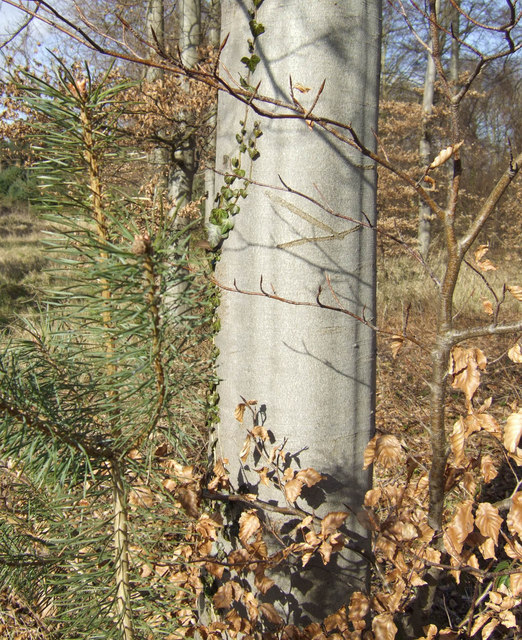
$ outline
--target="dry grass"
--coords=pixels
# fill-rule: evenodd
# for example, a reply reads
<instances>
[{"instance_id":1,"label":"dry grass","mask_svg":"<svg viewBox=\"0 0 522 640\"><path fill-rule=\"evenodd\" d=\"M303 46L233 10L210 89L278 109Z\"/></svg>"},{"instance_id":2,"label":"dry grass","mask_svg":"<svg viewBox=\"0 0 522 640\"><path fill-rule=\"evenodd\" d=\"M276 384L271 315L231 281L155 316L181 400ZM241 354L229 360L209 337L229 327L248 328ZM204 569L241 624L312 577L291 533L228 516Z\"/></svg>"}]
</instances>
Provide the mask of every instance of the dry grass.
<instances>
[{"instance_id":1,"label":"dry grass","mask_svg":"<svg viewBox=\"0 0 522 640\"><path fill-rule=\"evenodd\" d=\"M17 207L13 208L1 205L0 210L0 326L8 324L16 313L24 311L30 303L35 301L39 287L48 281L48 276L42 271L47 262L42 250L42 237L43 225L29 209Z\"/></svg>"},{"instance_id":2,"label":"dry grass","mask_svg":"<svg viewBox=\"0 0 522 640\"><path fill-rule=\"evenodd\" d=\"M394 255L387 258L380 258L378 265L378 324L384 328L394 327L401 328L403 314L410 308L410 319L418 318L425 330L429 331L435 325L437 287L422 265L409 255ZM503 284L520 285L520 274L522 270L522 256L499 252L489 251L487 257L498 267L496 271L479 272L471 267L476 267L471 255L469 261L471 266L464 265L454 297L455 320L458 326L469 326L472 322L487 323L489 318L484 308L484 301L488 300L495 304L494 292L500 301L503 296ZM512 318L520 316L520 303L507 292L501 306L502 312L501 317ZM442 277L445 262L443 254L439 252L429 260L431 270L438 280ZM399 326L395 327L398 320Z\"/></svg>"}]
</instances>

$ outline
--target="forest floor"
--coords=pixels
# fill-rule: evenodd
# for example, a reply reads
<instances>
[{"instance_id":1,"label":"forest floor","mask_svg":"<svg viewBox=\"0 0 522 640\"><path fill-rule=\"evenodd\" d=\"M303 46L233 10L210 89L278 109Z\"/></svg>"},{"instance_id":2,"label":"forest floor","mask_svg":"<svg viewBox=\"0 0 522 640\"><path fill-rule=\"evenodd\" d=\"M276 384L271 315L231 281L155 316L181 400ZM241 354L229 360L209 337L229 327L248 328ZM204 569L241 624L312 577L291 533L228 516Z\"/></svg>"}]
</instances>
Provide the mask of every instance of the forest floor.
<instances>
[{"instance_id":1,"label":"forest floor","mask_svg":"<svg viewBox=\"0 0 522 640\"><path fill-rule=\"evenodd\" d=\"M420 451L424 457L429 449L428 434L430 353L406 342L397 354L393 354L393 344L388 337L379 337L377 369L377 430L396 435L412 454ZM0 328L10 322L16 313L22 313L35 306L38 288L50 281L43 269L47 263L42 247L43 227L28 210L0 206ZM378 266L378 326L400 334L406 322L410 332L429 345L434 336L436 312L434 290L427 277L409 256L401 257L394 254L388 257L380 254ZM480 339L474 346L484 349L489 362L477 394L479 404L492 396L491 412L500 422L522 406L522 369L507 357L507 351L514 342L513 337ZM0 640L38 640L45 637L37 614L5 587L0 592ZM462 327L489 321L483 302L490 294L483 284L469 273L464 275L464 281L456 294L458 321ZM488 274L497 291L502 289L502 276L510 283L518 284L521 262L505 254L496 258L502 268L498 273ZM493 502L507 497L513 489L514 475L505 464L500 474L488 490L488 499ZM466 413L463 394L451 389L447 402L447 417L449 425ZM455 599L457 593L454 589L448 591L443 607L447 616L458 615L463 605ZM505 312L511 319L520 313L516 301L506 299Z\"/></svg>"}]
</instances>

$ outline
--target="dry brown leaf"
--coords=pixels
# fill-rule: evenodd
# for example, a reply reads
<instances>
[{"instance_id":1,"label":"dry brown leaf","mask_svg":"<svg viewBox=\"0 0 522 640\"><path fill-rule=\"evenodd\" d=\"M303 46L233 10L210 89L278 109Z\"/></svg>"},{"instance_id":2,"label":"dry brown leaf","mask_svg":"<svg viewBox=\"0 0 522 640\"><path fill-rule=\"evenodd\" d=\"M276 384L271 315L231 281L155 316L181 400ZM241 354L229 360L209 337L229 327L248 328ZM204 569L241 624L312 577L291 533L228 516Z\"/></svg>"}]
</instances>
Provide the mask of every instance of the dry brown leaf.
<instances>
[{"instance_id":1,"label":"dry brown leaf","mask_svg":"<svg viewBox=\"0 0 522 640\"><path fill-rule=\"evenodd\" d=\"M503 610L499 615L500 622L507 628L513 628L517 627L517 623L515 615L512 611L508 610Z\"/></svg>"},{"instance_id":2,"label":"dry brown leaf","mask_svg":"<svg viewBox=\"0 0 522 640\"><path fill-rule=\"evenodd\" d=\"M478 412L480 413L474 413L467 415L464 419L464 423L466 428L465 433L465 438L469 437L473 433L479 431L484 430L500 438L502 432L498 421L490 414Z\"/></svg>"},{"instance_id":3,"label":"dry brown leaf","mask_svg":"<svg viewBox=\"0 0 522 640\"><path fill-rule=\"evenodd\" d=\"M503 443L506 449L511 453L518 453L517 450L520 439L522 435L522 411L512 414L507 418L504 432Z\"/></svg>"},{"instance_id":4,"label":"dry brown leaf","mask_svg":"<svg viewBox=\"0 0 522 640\"><path fill-rule=\"evenodd\" d=\"M376 531L380 528L376 521L375 516L372 510L368 509L362 509L356 512L356 518L360 525L364 527L368 531Z\"/></svg>"},{"instance_id":5,"label":"dry brown leaf","mask_svg":"<svg viewBox=\"0 0 522 640\"><path fill-rule=\"evenodd\" d=\"M462 479L462 483L465 489L470 496L474 496L477 486L474 474L470 472L465 472Z\"/></svg>"},{"instance_id":6,"label":"dry brown leaf","mask_svg":"<svg viewBox=\"0 0 522 640\"><path fill-rule=\"evenodd\" d=\"M423 181L429 186L424 186L425 191L435 191L436 189L436 182L431 176L428 175L424 176Z\"/></svg>"},{"instance_id":7,"label":"dry brown leaf","mask_svg":"<svg viewBox=\"0 0 522 640\"><path fill-rule=\"evenodd\" d=\"M488 299L482 296L481 300L483 308L485 313L489 315L493 315L494 311L492 302Z\"/></svg>"},{"instance_id":8,"label":"dry brown leaf","mask_svg":"<svg viewBox=\"0 0 522 640\"><path fill-rule=\"evenodd\" d=\"M232 582L228 582L219 587L213 597L213 603L216 608L228 608L232 604L233 598Z\"/></svg>"},{"instance_id":9,"label":"dry brown leaf","mask_svg":"<svg viewBox=\"0 0 522 640\"><path fill-rule=\"evenodd\" d=\"M257 539L250 545L250 549L255 556L259 558L266 559L268 556L268 551L266 543L263 539L261 531L258 531L257 535Z\"/></svg>"},{"instance_id":10,"label":"dry brown leaf","mask_svg":"<svg viewBox=\"0 0 522 640\"><path fill-rule=\"evenodd\" d=\"M162 481L162 485L167 491L172 492L178 487L178 483L177 481L170 478L168 478Z\"/></svg>"},{"instance_id":11,"label":"dry brown leaf","mask_svg":"<svg viewBox=\"0 0 522 640\"><path fill-rule=\"evenodd\" d=\"M295 471L290 467L287 467L284 472L283 475L283 479L286 483L287 482L293 479L295 475Z\"/></svg>"},{"instance_id":12,"label":"dry brown leaf","mask_svg":"<svg viewBox=\"0 0 522 640\"><path fill-rule=\"evenodd\" d=\"M348 626L346 618L346 610L344 606L336 612L326 617L323 623L325 629L329 634L335 630L343 631L348 630Z\"/></svg>"},{"instance_id":13,"label":"dry brown leaf","mask_svg":"<svg viewBox=\"0 0 522 640\"><path fill-rule=\"evenodd\" d=\"M392 356L395 360L404 342L404 337L401 335L396 334L391 337L390 341L390 345Z\"/></svg>"},{"instance_id":14,"label":"dry brown leaf","mask_svg":"<svg viewBox=\"0 0 522 640\"><path fill-rule=\"evenodd\" d=\"M256 510L252 509L253 510L246 511L241 514L239 521L239 540L246 546L250 537L257 531L260 529L261 525Z\"/></svg>"},{"instance_id":15,"label":"dry brown leaf","mask_svg":"<svg viewBox=\"0 0 522 640\"><path fill-rule=\"evenodd\" d=\"M233 637L240 633L249 633L251 629L250 623L234 608L229 611L225 617L227 623L232 636Z\"/></svg>"},{"instance_id":16,"label":"dry brown leaf","mask_svg":"<svg viewBox=\"0 0 522 640\"><path fill-rule=\"evenodd\" d=\"M361 592L354 592L351 596L349 605L348 616L351 622L362 621L365 617L369 611L370 603L369 599L366 595Z\"/></svg>"},{"instance_id":17,"label":"dry brown leaf","mask_svg":"<svg viewBox=\"0 0 522 640\"><path fill-rule=\"evenodd\" d=\"M364 459L363 469L367 469L374 461L375 458L376 444L377 441L380 436L376 434L369 442L365 449L363 461Z\"/></svg>"},{"instance_id":18,"label":"dry brown leaf","mask_svg":"<svg viewBox=\"0 0 522 640\"><path fill-rule=\"evenodd\" d=\"M219 564L211 562L206 562L204 566L208 573L219 580L223 575L225 570L225 566L223 564Z\"/></svg>"},{"instance_id":19,"label":"dry brown leaf","mask_svg":"<svg viewBox=\"0 0 522 640\"><path fill-rule=\"evenodd\" d=\"M284 620L279 614L273 605L269 603L259 603L259 610L266 619L270 622L274 624L279 625L283 624Z\"/></svg>"},{"instance_id":20,"label":"dry brown leaf","mask_svg":"<svg viewBox=\"0 0 522 640\"><path fill-rule=\"evenodd\" d=\"M400 443L396 436L390 434L386 434L379 437L376 442L375 453L375 460L380 464L386 468L390 468L396 465L402 457L402 448Z\"/></svg>"},{"instance_id":21,"label":"dry brown leaf","mask_svg":"<svg viewBox=\"0 0 522 640\"><path fill-rule=\"evenodd\" d=\"M483 258L489 249L489 245L480 245L474 254L476 264L482 271L486 271L497 270L497 267L488 259L483 259Z\"/></svg>"},{"instance_id":22,"label":"dry brown leaf","mask_svg":"<svg viewBox=\"0 0 522 640\"><path fill-rule=\"evenodd\" d=\"M444 536L444 542L446 550L455 558L460 554L464 542L468 535L473 531L474 523L472 512L473 500L465 500L458 506L455 514L450 524L446 529Z\"/></svg>"},{"instance_id":23,"label":"dry brown leaf","mask_svg":"<svg viewBox=\"0 0 522 640\"><path fill-rule=\"evenodd\" d=\"M463 145L463 140L455 145L447 147L441 151L439 153L429 166L429 169L433 169L438 167L445 163L449 159L450 159L454 152L459 149Z\"/></svg>"},{"instance_id":24,"label":"dry brown leaf","mask_svg":"<svg viewBox=\"0 0 522 640\"><path fill-rule=\"evenodd\" d=\"M432 640L436 635L438 631L438 630L437 626L433 624L429 624L428 626L423 627L423 631L426 635L423 637L418 639L421 640Z\"/></svg>"},{"instance_id":25,"label":"dry brown leaf","mask_svg":"<svg viewBox=\"0 0 522 640\"><path fill-rule=\"evenodd\" d=\"M450 436L450 444L455 460L455 465L460 466L465 462L466 458L464 454L465 434L465 430L464 421L461 416L454 425L453 430Z\"/></svg>"},{"instance_id":26,"label":"dry brown leaf","mask_svg":"<svg viewBox=\"0 0 522 640\"><path fill-rule=\"evenodd\" d=\"M374 634L375 640L394 640L395 637L398 630L393 621L393 616L389 613L384 613L376 616L372 622L372 629Z\"/></svg>"},{"instance_id":27,"label":"dry brown leaf","mask_svg":"<svg viewBox=\"0 0 522 640\"><path fill-rule=\"evenodd\" d=\"M243 423L245 410L247 405L245 403L241 403L236 406L234 413L234 416L237 421L241 423Z\"/></svg>"},{"instance_id":28,"label":"dry brown leaf","mask_svg":"<svg viewBox=\"0 0 522 640\"><path fill-rule=\"evenodd\" d=\"M499 622L500 621L494 618L490 620L490 621L487 625L483 627L482 632L482 640L487 640L493 632L496 627L498 626Z\"/></svg>"},{"instance_id":29,"label":"dry brown leaf","mask_svg":"<svg viewBox=\"0 0 522 640\"><path fill-rule=\"evenodd\" d=\"M479 614L475 621L472 628L470 633L470 637L474 636L484 625L491 617L491 615L489 612L485 613Z\"/></svg>"},{"instance_id":30,"label":"dry brown leaf","mask_svg":"<svg viewBox=\"0 0 522 640\"><path fill-rule=\"evenodd\" d=\"M522 572L514 574L510 575L510 590L513 596L517 597L522 594Z\"/></svg>"},{"instance_id":31,"label":"dry brown leaf","mask_svg":"<svg viewBox=\"0 0 522 640\"><path fill-rule=\"evenodd\" d=\"M185 511L190 517L197 518L199 515L199 496L197 492L189 488L181 487L177 492L177 496L182 506Z\"/></svg>"},{"instance_id":32,"label":"dry brown leaf","mask_svg":"<svg viewBox=\"0 0 522 640\"><path fill-rule=\"evenodd\" d=\"M441 552L431 547L427 547L423 553L423 557L429 562L436 563L440 563L441 561Z\"/></svg>"},{"instance_id":33,"label":"dry brown leaf","mask_svg":"<svg viewBox=\"0 0 522 640\"><path fill-rule=\"evenodd\" d=\"M275 583L272 579L267 577L264 572L265 570L262 564L258 564L255 572L254 585L262 594L266 594L268 591Z\"/></svg>"},{"instance_id":34,"label":"dry brown leaf","mask_svg":"<svg viewBox=\"0 0 522 640\"><path fill-rule=\"evenodd\" d=\"M257 400L248 400L250 401L243 402L238 404L235 409L234 414L235 419L241 423L243 423L244 418L244 414L247 407L254 406L257 404Z\"/></svg>"},{"instance_id":35,"label":"dry brown leaf","mask_svg":"<svg viewBox=\"0 0 522 640\"><path fill-rule=\"evenodd\" d=\"M154 496L150 488L144 485L140 485L132 488L129 495L129 504L133 506L151 508L154 504Z\"/></svg>"},{"instance_id":36,"label":"dry brown leaf","mask_svg":"<svg viewBox=\"0 0 522 640\"><path fill-rule=\"evenodd\" d=\"M514 535L516 532L522 539L522 492L517 492L512 498L512 503L507 518L507 523L509 531Z\"/></svg>"},{"instance_id":37,"label":"dry brown leaf","mask_svg":"<svg viewBox=\"0 0 522 640\"><path fill-rule=\"evenodd\" d=\"M449 374L452 375L452 387L463 391L466 397L466 404L469 410L471 406L471 401L480 383L480 370L485 370L487 363L487 359L484 353L478 348L465 348L457 346L452 349L451 353Z\"/></svg>"},{"instance_id":38,"label":"dry brown leaf","mask_svg":"<svg viewBox=\"0 0 522 640\"><path fill-rule=\"evenodd\" d=\"M207 487L209 491L213 491L222 488L227 488L229 485L229 478L228 473L224 466L224 464L228 463L228 460L218 459L214 465L213 470L214 476L209 482Z\"/></svg>"},{"instance_id":39,"label":"dry brown leaf","mask_svg":"<svg viewBox=\"0 0 522 640\"><path fill-rule=\"evenodd\" d=\"M520 342L517 342L515 345L508 350L508 356L513 362L518 363L522 363L522 346Z\"/></svg>"},{"instance_id":40,"label":"dry brown leaf","mask_svg":"<svg viewBox=\"0 0 522 640\"><path fill-rule=\"evenodd\" d=\"M410 541L418 538L419 536L418 532L415 526L410 522L400 520L396 520L387 530L388 534L398 541Z\"/></svg>"},{"instance_id":41,"label":"dry brown leaf","mask_svg":"<svg viewBox=\"0 0 522 640\"><path fill-rule=\"evenodd\" d=\"M379 595L379 600L384 606L386 610L395 612L399 607L405 588L405 584L403 580L398 580L395 584L392 591L389 593L385 594L381 592Z\"/></svg>"},{"instance_id":42,"label":"dry brown leaf","mask_svg":"<svg viewBox=\"0 0 522 640\"><path fill-rule=\"evenodd\" d=\"M241 601L245 606L247 613L248 618L251 623L256 624L258 617L258 602L253 593L248 591L243 594Z\"/></svg>"},{"instance_id":43,"label":"dry brown leaf","mask_svg":"<svg viewBox=\"0 0 522 640\"><path fill-rule=\"evenodd\" d=\"M319 545L321 541L321 539L313 529L308 531L304 534L304 537L307 545L310 547L315 547Z\"/></svg>"},{"instance_id":44,"label":"dry brown leaf","mask_svg":"<svg viewBox=\"0 0 522 640\"><path fill-rule=\"evenodd\" d=\"M498 537L503 520L500 516L498 509L491 504L486 502L480 503L476 511L475 519L475 523L482 535L493 540L496 546L498 543Z\"/></svg>"},{"instance_id":45,"label":"dry brown leaf","mask_svg":"<svg viewBox=\"0 0 522 640\"><path fill-rule=\"evenodd\" d=\"M321 535L326 538L328 536L337 531L337 530L344 522L349 515L349 513L340 511L341 512L332 512L327 514L323 519L321 523Z\"/></svg>"},{"instance_id":46,"label":"dry brown leaf","mask_svg":"<svg viewBox=\"0 0 522 640\"><path fill-rule=\"evenodd\" d=\"M489 250L489 245L487 244L481 244L474 253L474 257L476 262L479 262Z\"/></svg>"},{"instance_id":47,"label":"dry brown leaf","mask_svg":"<svg viewBox=\"0 0 522 640\"><path fill-rule=\"evenodd\" d=\"M425 580L421 578L417 572L413 571L410 574L409 578L409 582L412 586L417 587L423 586L424 585L428 583Z\"/></svg>"},{"instance_id":48,"label":"dry brown leaf","mask_svg":"<svg viewBox=\"0 0 522 640\"><path fill-rule=\"evenodd\" d=\"M381 497L382 493L381 488L377 487L366 492L364 500L364 506L370 507L374 507L379 501Z\"/></svg>"},{"instance_id":49,"label":"dry brown leaf","mask_svg":"<svg viewBox=\"0 0 522 640\"><path fill-rule=\"evenodd\" d=\"M259 438L264 441L269 441L270 437L267 430L266 431L265 427L259 425L252 428L251 433L253 437Z\"/></svg>"},{"instance_id":50,"label":"dry brown leaf","mask_svg":"<svg viewBox=\"0 0 522 640\"><path fill-rule=\"evenodd\" d=\"M270 486L270 482L268 476L269 471L270 473L270 469L267 467L263 467L260 469L256 469L256 472L259 474L260 478L260 482L266 486Z\"/></svg>"},{"instance_id":51,"label":"dry brown leaf","mask_svg":"<svg viewBox=\"0 0 522 640\"><path fill-rule=\"evenodd\" d=\"M242 462L246 462L250 453L251 445L251 438L250 434L248 434L241 451L240 452L239 456Z\"/></svg>"},{"instance_id":52,"label":"dry brown leaf","mask_svg":"<svg viewBox=\"0 0 522 640\"><path fill-rule=\"evenodd\" d=\"M313 468L308 468L298 472L295 477L299 480L303 482L308 486L306 487L311 487L320 482L323 478L323 476Z\"/></svg>"},{"instance_id":53,"label":"dry brown leaf","mask_svg":"<svg viewBox=\"0 0 522 640\"><path fill-rule=\"evenodd\" d=\"M508 285L506 288L518 301L522 301L522 286L514 285Z\"/></svg>"},{"instance_id":54,"label":"dry brown leaf","mask_svg":"<svg viewBox=\"0 0 522 640\"><path fill-rule=\"evenodd\" d=\"M484 481L487 483L491 482L498 474L498 470L495 466L493 459L488 455L484 455L481 460L481 472L484 478Z\"/></svg>"},{"instance_id":55,"label":"dry brown leaf","mask_svg":"<svg viewBox=\"0 0 522 640\"><path fill-rule=\"evenodd\" d=\"M477 262L477 266L484 272L497 270L497 266L488 259L483 260L479 261L481 262Z\"/></svg>"},{"instance_id":56,"label":"dry brown leaf","mask_svg":"<svg viewBox=\"0 0 522 640\"><path fill-rule=\"evenodd\" d=\"M507 556L515 560L522 561L522 545L515 539L510 539L504 546L504 550Z\"/></svg>"},{"instance_id":57,"label":"dry brown leaf","mask_svg":"<svg viewBox=\"0 0 522 640\"><path fill-rule=\"evenodd\" d=\"M321 557L324 565L328 564L330 560L331 556L333 550L332 545L329 540L324 540L321 544L318 550Z\"/></svg>"},{"instance_id":58,"label":"dry brown leaf","mask_svg":"<svg viewBox=\"0 0 522 640\"><path fill-rule=\"evenodd\" d=\"M451 629L451 628L447 627L439 631L438 640L456 640L460 637L460 633Z\"/></svg>"},{"instance_id":59,"label":"dry brown leaf","mask_svg":"<svg viewBox=\"0 0 522 640\"><path fill-rule=\"evenodd\" d=\"M295 83L294 82L293 87L302 93L307 93L310 91L310 87L305 86L299 83Z\"/></svg>"},{"instance_id":60,"label":"dry brown leaf","mask_svg":"<svg viewBox=\"0 0 522 640\"><path fill-rule=\"evenodd\" d=\"M284 490L285 496L288 501L293 503L297 500L301 493L304 483L303 481L297 478L294 478L288 482L284 486Z\"/></svg>"}]
</instances>

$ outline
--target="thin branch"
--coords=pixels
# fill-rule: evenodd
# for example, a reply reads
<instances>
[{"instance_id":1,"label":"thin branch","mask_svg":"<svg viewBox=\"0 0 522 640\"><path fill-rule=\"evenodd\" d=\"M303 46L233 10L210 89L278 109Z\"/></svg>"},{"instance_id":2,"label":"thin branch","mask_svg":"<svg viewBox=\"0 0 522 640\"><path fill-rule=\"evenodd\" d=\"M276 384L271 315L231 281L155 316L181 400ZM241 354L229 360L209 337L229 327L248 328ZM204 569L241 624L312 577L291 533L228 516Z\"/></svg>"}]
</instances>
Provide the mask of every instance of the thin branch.
<instances>
[{"instance_id":1,"label":"thin branch","mask_svg":"<svg viewBox=\"0 0 522 640\"><path fill-rule=\"evenodd\" d=\"M514 161L512 160L509 167L500 178L486 199L476 217L465 234L459 241L459 247L463 256L466 253L476 238L501 198L511 183L515 178L519 172L522 165L522 152L520 152Z\"/></svg>"},{"instance_id":2,"label":"thin branch","mask_svg":"<svg viewBox=\"0 0 522 640\"><path fill-rule=\"evenodd\" d=\"M452 330L446 333L447 338L452 346L467 340L489 335L506 335L522 331L522 320L507 324L497 324L493 323L488 325L457 330Z\"/></svg>"},{"instance_id":3,"label":"thin branch","mask_svg":"<svg viewBox=\"0 0 522 640\"><path fill-rule=\"evenodd\" d=\"M16 30L14 34L5 41L0 44L0 50L7 46L25 30L30 24L36 16L37 11L38 13L39 5L36 9L34 15L30 15L24 23Z\"/></svg>"},{"instance_id":4,"label":"thin branch","mask_svg":"<svg viewBox=\"0 0 522 640\"><path fill-rule=\"evenodd\" d=\"M330 305L320 300L322 289L320 286L315 302L294 300L280 296L275 292L271 293L265 290L263 286L263 277L260 278L260 287L259 291L252 291L239 288L235 279L232 287L219 282L215 277L209 276L212 283L223 290L235 293L246 295L263 297L291 305L298 306L315 307L329 310L345 314L368 327L378 333L392 337L397 335L397 331L392 331L379 328L362 316L356 314L343 307L339 306ZM429 349L414 336L408 334L403 337L428 353Z\"/></svg>"},{"instance_id":5,"label":"thin branch","mask_svg":"<svg viewBox=\"0 0 522 640\"><path fill-rule=\"evenodd\" d=\"M322 523L322 518L297 507L280 506L264 501L239 494L229 494L217 493L203 488L201 493L202 497L210 500L214 500L222 502L238 502L260 510L259 511L277 513L283 515L295 516L303 519L309 517L318 524ZM353 539L345 540L345 546L358 554L369 562L373 564L374 560L363 545L358 545ZM209 559L210 562L214 562L214 559Z\"/></svg>"}]
</instances>

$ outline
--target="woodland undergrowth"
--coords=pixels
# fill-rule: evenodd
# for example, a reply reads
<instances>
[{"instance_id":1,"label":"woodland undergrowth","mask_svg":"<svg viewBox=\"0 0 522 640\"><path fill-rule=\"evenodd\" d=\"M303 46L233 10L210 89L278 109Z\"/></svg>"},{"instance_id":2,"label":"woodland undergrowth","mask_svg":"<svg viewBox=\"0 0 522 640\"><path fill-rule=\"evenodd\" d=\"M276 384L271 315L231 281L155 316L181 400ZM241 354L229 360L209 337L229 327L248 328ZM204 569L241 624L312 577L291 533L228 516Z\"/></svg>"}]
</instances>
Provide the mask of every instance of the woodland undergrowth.
<instances>
[{"instance_id":1,"label":"woodland undergrowth","mask_svg":"<svg viewBox=\"0 0 522 640\"><path fill-rule=\"evenodd\" d=\"M260 501L256 495L235 493L229 482L226 459L205 465L212 308L217 298L208 263L195 249L188 234L175 229L152 192L130 193L112 181L128 143L124 122L126 83L111 84L110 74L95 80L87 69L72 72L60 64L54 82L26 75L25 95L40 115L40 174L48 218L57 226L50 243L66 281L48 296L48 310L25 324L24 332L12 336L1 360L2 449L0 523L0 580L5 607L0 625L18 624L18 638L166 638L265 638L269 640L362 640L488 638L515 637L522 598L522 410L520 394L521 336L464 333L471 327L518 321L522 287L509 276L493 287L488 279L492 272L502 273L503 255L484 239L474 244L467 265L487 292L477 289L475 306L447 332L426 328L436 310L405 299L400 307L385 298L382 331L379 337L377 430L360 464L374 469L374 484L357 516L369 534L370 546L359 546L343 527L349 513L341 510L320 518L306 507L304 493L324 480L320 469L297 467L283 437L259 423L257 398L239 398L234 417L244 443L240 459L258 473L259 483L275 486L284 499L282 508ZM302 628L288 623L270 600L274 568L286 563L303 568L314 558L325 564L346 546L366 559L372 576L371 591L350 594L346 607ZM294 522L274 552L267 546L267 514L274 509ZM223 513L233 504L240 509L234 547L228 551L219 542L227 533ZM446 384L449 392L442 396L442 428L430 420L435 385ZM424 174L442 175L441 165L458 155L459 143L444 148ZM229 190L229 208L218 222L227 223L240 196ZM425 347L443 336L441 351ZM173 286L181 284L181 298L173 297ZM229 182L246 175L241 166ZM444 452L436 448L436 436L444 443ZM252 132L253 145L259 133L257 122ZM466 252L479 234L470 234ZM433 472L436 455L440 473Z\"/></svg>"}]
</instances>

